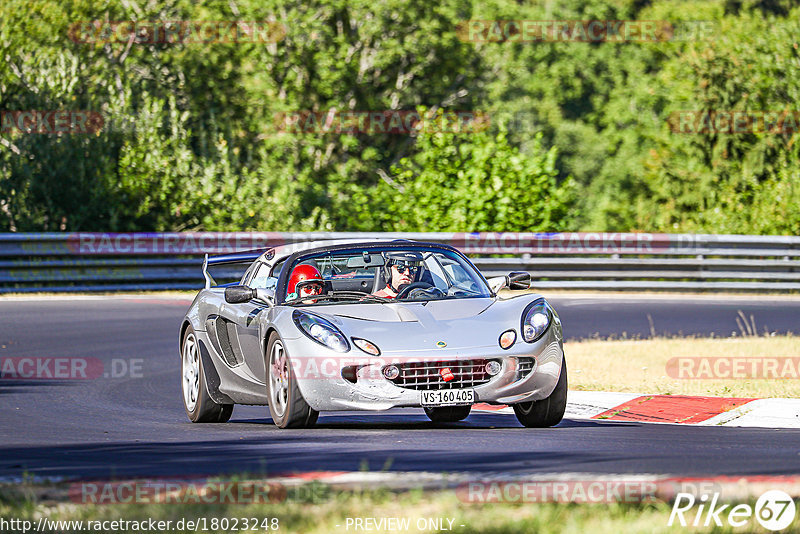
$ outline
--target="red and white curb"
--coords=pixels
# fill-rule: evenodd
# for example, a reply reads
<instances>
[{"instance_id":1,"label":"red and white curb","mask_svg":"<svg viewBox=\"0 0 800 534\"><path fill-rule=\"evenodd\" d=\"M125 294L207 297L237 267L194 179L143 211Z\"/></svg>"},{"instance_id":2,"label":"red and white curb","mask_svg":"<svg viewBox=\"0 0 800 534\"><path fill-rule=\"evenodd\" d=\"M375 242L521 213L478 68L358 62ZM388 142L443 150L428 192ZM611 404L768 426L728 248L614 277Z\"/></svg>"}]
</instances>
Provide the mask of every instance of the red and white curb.
<instances>
[{"instance_id":1,"label":"red and white curb","mask_svg":"<svg viewBox=\"0 0 800 534\"><path fill-rule=\"evenodd\" d=\"M626 393L583 391L569 391L565 419L599 420L718 426L779 428L800 428L800 399L772 398L768 399L712 397L675 395L646 395ZM473 409L477 411L511 414L513 409L507 406L493 406L478 403Z\"/></svg>"}]
</instances>

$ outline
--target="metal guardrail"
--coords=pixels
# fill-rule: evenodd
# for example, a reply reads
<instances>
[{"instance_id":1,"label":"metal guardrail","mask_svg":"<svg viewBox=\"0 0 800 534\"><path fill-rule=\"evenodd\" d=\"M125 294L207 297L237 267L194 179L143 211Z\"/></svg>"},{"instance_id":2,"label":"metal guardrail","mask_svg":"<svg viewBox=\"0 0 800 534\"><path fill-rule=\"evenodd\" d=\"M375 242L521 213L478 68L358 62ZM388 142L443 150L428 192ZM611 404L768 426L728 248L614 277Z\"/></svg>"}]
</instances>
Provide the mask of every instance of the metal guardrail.
<instances>
[{"instance_id":1,"label":"metal guardrail","mask_svg":"<svg viewBox=\"0 0 800 534\"><path fill-rule=\"evenodd\" d=\"M487 277L518 270L530 271L536 288L600 289L800 291L800 237L694 234L602 233L285 233L258 232L209 233L14 233L0 234L0 293L33 292L198 289L203 287L201 268L203 254L222 254L245 250L262 249L293 242L343 238L360 238L368 241L378 238L411 239L451 244L469 255ZM238 272L234 269L221 275L232 277Z\"/></svg>"}]
</instances>

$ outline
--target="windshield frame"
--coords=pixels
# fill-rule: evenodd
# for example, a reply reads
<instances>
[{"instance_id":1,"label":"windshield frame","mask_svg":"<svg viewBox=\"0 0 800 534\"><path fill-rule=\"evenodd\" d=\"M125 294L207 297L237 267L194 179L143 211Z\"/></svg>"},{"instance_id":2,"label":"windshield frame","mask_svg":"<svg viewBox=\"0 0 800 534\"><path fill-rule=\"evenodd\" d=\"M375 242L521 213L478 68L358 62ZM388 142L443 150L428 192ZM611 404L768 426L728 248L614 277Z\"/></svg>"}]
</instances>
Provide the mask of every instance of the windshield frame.
<instances>
[{"instance_id":1,"label":"windshield frame","mask_svg":"<svg viewBox=\"0 0 800 534\"><path fill-rule=\"evenodd\" d=\"M452 246L443 244L405 240L397 240L385 242L348 243L314 248L296 252L286 258L277 283L275 295L276 299L276 305L283 305L286 301L289 275L298 263L314 257L345 253L360 253L366 250L372 251L379 250L383 251L392 249L405 250L415 250L421 252L434 252L451 253L459 257L472 272L476 279L484 285L485 294L478 294L474 296L448 297L425 299L403 300L397 302L422 303L434 300L446 300L472 298L489 298L496 297L485 277L464 254ZM305 305L314 305L341 304L347 301L329 301ZM294 301L288 301L289 305L295 306L302 303ZM393 303L397 301L387 299L387 303ZM364 301L365 304L372 301Z\"/></svg>"}]
</instances>

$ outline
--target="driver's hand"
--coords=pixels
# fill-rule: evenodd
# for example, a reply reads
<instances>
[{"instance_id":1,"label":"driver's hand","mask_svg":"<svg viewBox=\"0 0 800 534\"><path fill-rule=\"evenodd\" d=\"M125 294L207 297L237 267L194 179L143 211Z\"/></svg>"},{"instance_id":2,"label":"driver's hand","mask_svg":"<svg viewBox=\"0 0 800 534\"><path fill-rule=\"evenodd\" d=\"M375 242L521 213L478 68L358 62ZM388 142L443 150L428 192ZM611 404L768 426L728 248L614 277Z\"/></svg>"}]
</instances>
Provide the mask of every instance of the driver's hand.
<instances>
[{"instance_id":1,"label":"driver's hand","mask_svg":"<svg viewBox=\"0 0 800 534\"><path fill-rule=\"evenodd\" d=\"M444 296L444 292L442 292L439 288L433 287L428 288L419 288L412 290L408 296L412 298L417 295L421 295L433 297L439 297Z\"/></svg>"}]
</instances>

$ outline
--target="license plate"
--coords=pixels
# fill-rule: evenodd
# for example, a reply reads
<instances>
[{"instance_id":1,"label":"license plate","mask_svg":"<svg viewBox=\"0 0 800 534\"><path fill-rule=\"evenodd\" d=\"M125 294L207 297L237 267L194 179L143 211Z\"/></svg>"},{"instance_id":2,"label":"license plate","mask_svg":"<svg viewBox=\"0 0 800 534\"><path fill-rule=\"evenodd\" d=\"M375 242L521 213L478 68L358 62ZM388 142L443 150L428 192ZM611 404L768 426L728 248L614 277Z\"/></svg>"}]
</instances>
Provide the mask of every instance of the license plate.
<instances>
[{"instance_id":1,"label":"license plate","mask_svg":"<svg viewBox=\"0 0 800 534\"><path fill-rule=\"evenodd\" d=\"M470 405L475 403L475 392L471 389L465 389L461 390L443 390L421 391L421 402L422 406L447 406Z\"/></svg>"}]
</instances>

